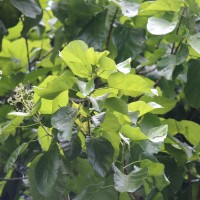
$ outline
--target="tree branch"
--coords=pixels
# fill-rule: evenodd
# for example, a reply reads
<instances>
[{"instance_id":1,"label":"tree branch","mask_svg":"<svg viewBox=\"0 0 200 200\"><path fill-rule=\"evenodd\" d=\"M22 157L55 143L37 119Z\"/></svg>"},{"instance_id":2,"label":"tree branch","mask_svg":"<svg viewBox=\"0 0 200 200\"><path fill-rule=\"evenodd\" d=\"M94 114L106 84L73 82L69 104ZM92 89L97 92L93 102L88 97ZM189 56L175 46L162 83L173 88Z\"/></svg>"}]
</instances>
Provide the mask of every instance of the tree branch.
<instances>
[{"instance_id":1,"label":"tree branch","mask_svg":"<svg viewBox=\"0 0 200 200\"><path fill-rule=\"evenodd\" d=\"M108 50L109 45L112 33L113 29L113 25L115 21L117 14L117 13L119 9L120 8L116 8L115 12L113 16L113 18L111 22L109 30L107 39L106 44L106 50Z\"/></svg>"}]
</instances>

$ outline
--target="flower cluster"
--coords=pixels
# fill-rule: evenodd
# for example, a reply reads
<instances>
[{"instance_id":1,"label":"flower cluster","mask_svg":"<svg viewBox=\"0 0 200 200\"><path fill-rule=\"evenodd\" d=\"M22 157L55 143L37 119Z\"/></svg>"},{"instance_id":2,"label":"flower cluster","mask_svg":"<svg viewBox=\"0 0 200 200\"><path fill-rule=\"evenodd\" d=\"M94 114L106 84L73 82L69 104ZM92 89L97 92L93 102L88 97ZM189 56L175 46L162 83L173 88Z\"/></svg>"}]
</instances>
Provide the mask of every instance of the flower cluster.
<instances>
[{"instance_id":1,"label":"flower cluster","mask_svg":"<svg viewBox=\"0 0 200 200\"><path fill-rule=\"evenodd\" d=\"M14 92L16 93L13 96L8 98L8 100L7 100L10 105L14 105L16 107L16 111L19 112L23 112L27 113L31 112L32 109L34 104L33 99L33 90L31 89L25 88L23 84L21 83L15 88Z\"/></svg>"},{"instance_id":2,"label":"flower cluster","mask_svg":"<svg viewBox=\"0 0 200 200\"><path fill-rule=\"evenodd\" d=\"M1 78L2 72L0 69L0 81L2 77Z\"/></svg>"}]
</instances>

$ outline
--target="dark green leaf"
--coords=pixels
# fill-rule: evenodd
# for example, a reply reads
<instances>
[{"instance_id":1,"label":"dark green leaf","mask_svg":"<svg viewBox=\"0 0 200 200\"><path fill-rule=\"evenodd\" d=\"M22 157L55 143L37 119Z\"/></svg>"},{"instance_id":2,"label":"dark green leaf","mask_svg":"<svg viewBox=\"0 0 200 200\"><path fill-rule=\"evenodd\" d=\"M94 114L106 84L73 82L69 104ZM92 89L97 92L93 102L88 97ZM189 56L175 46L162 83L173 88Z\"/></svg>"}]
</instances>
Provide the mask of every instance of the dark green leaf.
<instances>
[{"instance_id":1,"label":"dark green leaf","mask_svg":"<svg viewBox=\"0 0 200 200\"><path fill-rule=\"evenodd\" d=\"M73 134L71 140L72 141L60 140L60 144L65 156L70 160L74 160L80 153L82 148L81 147L81 141L77 134Z\"/></svg>"},{"instance_id":2,"label":"dark green leaf","mask_svg":"<svg viewBox=\"0 0 200 200\"><path fill-rule=\"evenodd\" d=\"M81 31L78 35L77 38L82 40L84 41L90 46L94 47L94 49L98 50L102 50L103 46L104 45L105 45L106 40L107 36L106 25L106 18L107 12L102 12L93 17L88 23Z\"/></svg>"},{"instance_id":3,"label":"dark green leaf","mask_svg":"<svg viewBox=\"0 0 200 200\"><path fill-rule=\"evenodd\" d=\"M15 148L15 152L14 150L8 159L4 168L4 172L8 172L14 164L20 154L24 152L28 146L28 143L22 143L16 150Z\"/></svg>"},{"instance_id":4,"label":"dark green leaf","mask_svg":"<svg viewBox=\"0 0 200 200\"><path fill-rule=\"evenodd\" d=\"M24 14L24 16L32 18L36 18L37 16L37 15L41 14L42 11L38 4L37 5L36 1L32 0L10 0L13 5Z\"/></svg>"},{"instance_id":5,"label":"dark green leaf","mask_svg":"<svg viewBox=\"0 0 200 200\"><path fill-rule=\"evenodd\" d=\"M113 32L114 41L116 45L118 52L117 61L121 62L131 57L131 58L135 58L139 53L141 53L145 43L145 34L144 30L140 29L126 28L128 27L120 26L116 27Z\"/></svg>"},{"instance_id":6,"label":"dark green leaf","mask_svg":"<svg viewBox=\"0 0 200 200\"><path fill-rule=\"evenodd\" d=\"M58 176L60 164L59 161L59 152L57 147L55 145L51 150L45 153L40 158L35 168L35 176L36 174L35 180L37 185L37 189L41 195L45 196L45 197L49 196L50 192L52 191L54 187Z\"/></svg>"},{"instance_id":7,"label":"dark green leaf","mask_svg":"<svg viewBox=\"0 0 200 200\"><path fill-rule=\"evenodd\" d=\"M190 60L188 64L187 81L186 85L185 86L185 94L187 102L193 107L198 109L199 107L200 109L200 87L197 86L200 85L200 78L199 80L200 74L200 66L199 68L200 62L197 60Z\"/></svg>"},{"instance_id":8,"label":"dark green leaf","mask_svg":"<svg viewBox=\"0 0 200 200\"><path fill-rule=\"evenodd\" d=\"M86 140L86 144L88 156L88 160L93 168L99 175L103 177L107 174L111 167L111 165L113 161L114 151L113 147L109 141L104 138L95 138L87 137Z\"/></svg>"},{"instance_id":9,"label":"dark green leaf","mask_svg":"<svg viewBox=\"0 0 200 200\"><path fill-rule=\"evenodd\" d=\"M61 139L67 140L70 141L71 139L72 133L72 129L74 121L75 116L77 112L77 110L73 108L69 107L61 107L57 112L52 115L51 122L52 126L59 130L59 135L57 136Z\"/></svg>"},{"instance_id":10,"label":"dark green leaf","mask_svg":"<svg viewBox=\"0 0 200 200\"><path fill-rule=\"evenodd\" d=\"M136 167L136 169L127 175L123 174L117 167L114 167L115 173L114 175L115 189L120 192L134 192L141 187L142 183L143 180L147 178L148 173L148 169L146 168L140 168Z\"/></svg>"},{"instance_id":11,"label":"dark green leaf","mask_svg":"<svg viewBox=\"0 0 200 200\"><path fill-rule=\"evenodd\" d=\"M126 102L120 99L115 97L110 97L112 98L107 98L105 101L105 105L104 105L107 109L111 109L110 110L119 112L125 115L129 114L128 113L128 107L126 103L124 103Z\"/></svg>"}]
</instances>

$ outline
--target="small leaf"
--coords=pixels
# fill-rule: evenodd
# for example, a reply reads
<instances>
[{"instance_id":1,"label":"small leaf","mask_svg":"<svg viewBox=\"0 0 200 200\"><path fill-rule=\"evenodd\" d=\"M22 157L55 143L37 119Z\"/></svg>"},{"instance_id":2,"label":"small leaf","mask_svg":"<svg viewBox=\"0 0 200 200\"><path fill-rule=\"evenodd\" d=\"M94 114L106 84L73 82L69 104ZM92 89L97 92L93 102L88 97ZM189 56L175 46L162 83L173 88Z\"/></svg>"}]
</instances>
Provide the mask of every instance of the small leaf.
<instances>
[{"instance_id":1,"label":"small leaf","mask_svg":"<svg viewBox=\"0 0 200 200\"><path fill-rule=\"evenodd\" d=\"M115 189L120 192L134 192L142 186L142 181L147 178L148 173L148 169L146 168L142 168L135 167L136 169L129 174L127 175L123 174L117 167L114 167L115 174L114 175Z\"/></svg>"},{"instance_id":2,"label":"small leaf","mask_svg":"<svg viewBox=\"0 0 200 200\"><path fill-rule=\"evenodd\" d=\"M131 67L130 62L131 62L131 58L128 58L128 59L118 64L117 65L117 69L121 72L125 74L127 74L131 71Z\"/></svg>"},{"instance_id":3,"label":"small leaf","mask_svg":"<svg viewBox=\"0 0 200 200\"><path fill-rule=\"evenodd\" d=\"M88 82L84 82L79 80L77 82L79 89L82 95L85 97L91 93L94 89L95 88L94 81L93 79L89 80Z\"/></svg>"},{"instance_id":4,"label":"small leaf","mask_svg":"<svg viewBox=\"0 0 200 200\"><path fill-rule=\"evenodd\" d=\"M44 127L39 126L38 131L38 139L41 147L44 151L48 151L49 148L51 144L53 135L52 137L49 135L48 136L46 131L48 131L48 133L51 134L52 128L50 128L43 126Z\"/></svg>"},{"instance_id":5,"label":"small leaf","mask_svg":"<svg viewBox=\"0 0 200 200\"><path fill-rule=\"evenodd\" d=\"M8 159L4 168L4 172L8 172L14 164L20 154L24 152L28 146L28 143L22 143L17 149L16 148L14 152L12 152L12 153Z\"/></svg>"},{"instance_id":6,"label":"small leaf","mask_svg":"<svg viewBox=\"0 0 200 200\"><path fill-rule=\"evenodd\" d=\"M74 121L75 115L76 117L77 110L73 108L69 107L61 107L57 112L52 115L51 122L52 126L59 130L59 135L57 136L61 139L67 140L70 141L71 139L72 133L72 129Z\"/></svg>"},{"instance_id":7,"label":"small leaf","mask_svg":"<svg viewBox=\"0 0 200 200\"><path fill-rule=\"evenodd\" d=\"M164 19L155 17L150 17L148 20L147 25L147 29L151 34L156 35L165 35L173 31L176 27L178 22L176 14L172 22L170 22Z\"/></svg>"},{"instance_id":8,"label":"small leaf","mask_svg":"<svg viewBox=\"0 0 200 200\"><path fill-rule=\"evenodd\" d=\"M40 158L35 169L35 173L36 177L35 178L37 186L37 190L40 191L38 192L44 196L48 196L51 191L52 191L56 181L58 175L59 169L59 152L57 146L54 146L51 150L45 153Z\"/></svg>"},{"instance_id":9,"label":"small leaf","mask_svg":"<svg viewBox=\"0 0 200 200\"><path fill-rule=\"evenodd\" d=\"M93 168L100 176L104 177L110 169L111 165L113 161L114 151L113 147L109 141L104 138L95 138L87 137L86 140L86 144L88 156L88 160Z\"/></svg>"}]
</instances>

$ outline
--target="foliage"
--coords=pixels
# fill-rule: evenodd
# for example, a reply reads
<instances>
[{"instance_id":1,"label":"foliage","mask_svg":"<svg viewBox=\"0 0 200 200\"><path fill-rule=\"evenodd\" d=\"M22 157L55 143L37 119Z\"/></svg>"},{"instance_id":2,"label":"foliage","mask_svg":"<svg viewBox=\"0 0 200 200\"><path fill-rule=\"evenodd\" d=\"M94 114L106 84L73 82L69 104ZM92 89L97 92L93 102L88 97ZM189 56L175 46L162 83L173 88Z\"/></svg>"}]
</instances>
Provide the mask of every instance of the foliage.
<instances>
[{"instance_id":1,"label":"foliage","mask_svg":"<svg viewBox=\"0 0 200 200\"><path fill-rule=\"evenodd\" d=\"M0 165L0 195L2 200L34 198L38 200L61 199L76 200L103 199L122 200L137 199L154 200L158 199L173 200L194 200L199 198L200 194L200 117L200 93L199 89L200 79L200 38L199 34L200 0L157 0L153 1L139 0L18 0L1 0L0 5Z\"/></svg>"}]
</instances>

